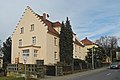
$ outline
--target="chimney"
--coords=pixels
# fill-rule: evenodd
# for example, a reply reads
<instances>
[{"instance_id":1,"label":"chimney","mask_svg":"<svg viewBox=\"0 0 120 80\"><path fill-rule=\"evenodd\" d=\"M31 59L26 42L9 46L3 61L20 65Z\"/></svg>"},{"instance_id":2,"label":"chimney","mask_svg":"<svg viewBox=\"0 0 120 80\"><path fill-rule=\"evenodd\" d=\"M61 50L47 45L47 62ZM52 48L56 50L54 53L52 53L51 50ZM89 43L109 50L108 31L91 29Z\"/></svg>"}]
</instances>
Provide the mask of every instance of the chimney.
<instances>
[{"instance_id":1,"label":"chimney","mask_svg":"<svg viewBox=\"0 0 120 80\"><path fill-rule=\"evenodd\" d=\"M43 20L45 20L50 16L48 14L44 13L43 14Z\"/></svg>"},{"instance_id":2,"label":"chimney","mask_svg":"<svg viewBox=\"0 0 120 80\"><path fill-rule=\"evenodd\" d=\"M87 37L84 38L87 39Z\"/></svg>"}]
</instances>

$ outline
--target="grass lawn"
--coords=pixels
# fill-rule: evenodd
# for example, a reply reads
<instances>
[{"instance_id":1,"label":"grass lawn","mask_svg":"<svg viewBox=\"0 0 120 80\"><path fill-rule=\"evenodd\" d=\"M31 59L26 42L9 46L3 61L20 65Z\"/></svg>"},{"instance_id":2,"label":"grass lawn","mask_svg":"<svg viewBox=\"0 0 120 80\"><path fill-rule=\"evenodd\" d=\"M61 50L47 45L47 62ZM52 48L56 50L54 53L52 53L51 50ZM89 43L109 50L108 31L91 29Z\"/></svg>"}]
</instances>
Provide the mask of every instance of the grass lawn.
<instances>
[{"instance_id":1,"label":"grass lawn","mask_svg":"<svg viewBox=\"0 0 120 80\"><path fill-rule=\"evenodd\" d=\"M0 80L24 80L24 78L20 77L22 78L18 77L20 78L12 77L0 77ZM29 80L36 80L38 79L34 79L30 78L32 79L26 79Z\"/></svg>"},{"instance_id":2,"label":"grass lawn","mask_svg":"<svg viewBox=\"0 0 120 80\"><path fill-rule=\"evenodd\" d=\"M0 80L24 80L24 78L20 78L12 77L0 77Z\"/></svg>"}]
</instances>

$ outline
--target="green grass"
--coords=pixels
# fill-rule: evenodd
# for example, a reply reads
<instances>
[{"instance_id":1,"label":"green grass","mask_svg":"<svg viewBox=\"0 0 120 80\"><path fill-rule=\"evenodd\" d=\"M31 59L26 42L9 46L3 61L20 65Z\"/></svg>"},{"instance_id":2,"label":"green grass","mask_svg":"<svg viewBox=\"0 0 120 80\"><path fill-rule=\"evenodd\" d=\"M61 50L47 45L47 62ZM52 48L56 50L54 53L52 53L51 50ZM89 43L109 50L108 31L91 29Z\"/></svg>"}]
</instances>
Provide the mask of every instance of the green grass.
<instances>
[{"instance_id":1,"label":"green grass","mask_svg":"<svg viewBox=\"0 0 120 80\"><path fill-rule=\"evenodd\" d=\"M0 80L26 80L24 78L20 77L19 78L13 77L0 77ZM26 79L29 80L36 80L38 79L28 78L30 79Z\"/></svg>"},{"instance_id":2,"label":"green grass","mask_svg":"<svg viewBox=\"0 0 120 80\"><path fill-rule=\"evenodd\" d=\"M24 78L20 78L12 77L0 77L0 80L24 80Z\"/></svg>"}]
</instances>

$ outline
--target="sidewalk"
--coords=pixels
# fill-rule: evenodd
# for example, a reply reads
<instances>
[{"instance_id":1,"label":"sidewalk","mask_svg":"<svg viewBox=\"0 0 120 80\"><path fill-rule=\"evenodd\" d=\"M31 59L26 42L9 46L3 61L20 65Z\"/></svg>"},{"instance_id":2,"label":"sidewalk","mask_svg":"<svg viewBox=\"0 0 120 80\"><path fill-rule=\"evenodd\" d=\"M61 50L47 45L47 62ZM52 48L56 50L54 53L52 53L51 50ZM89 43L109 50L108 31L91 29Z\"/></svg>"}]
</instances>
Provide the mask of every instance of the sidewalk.
<instances>
[{"instance_id":1,"label":"sidewalk","mask_svg":"<svg viewBox=\"0 0 120 80\"><path fill-rule=\"evenodd\" d=\"M86 75L97 72L102 71L107 69L109 67L102 67L104 68L100 68L98 69L85 71L72 74L61 76L45 76L45 78L39 80L69 80L76 76L81 76Z\"/></svg>"}]
</instances>

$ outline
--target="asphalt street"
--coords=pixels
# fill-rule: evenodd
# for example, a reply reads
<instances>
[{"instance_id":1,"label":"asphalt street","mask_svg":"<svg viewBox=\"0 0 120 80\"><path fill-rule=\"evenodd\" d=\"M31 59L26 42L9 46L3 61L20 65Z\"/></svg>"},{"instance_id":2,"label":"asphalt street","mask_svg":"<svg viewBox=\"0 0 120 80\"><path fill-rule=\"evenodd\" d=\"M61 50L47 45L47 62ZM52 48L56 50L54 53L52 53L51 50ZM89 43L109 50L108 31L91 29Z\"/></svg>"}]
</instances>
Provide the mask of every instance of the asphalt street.
<instances>
[{"instance_id":1,"label":"asphalt street","mask_svg":"<svg viewBox=\"0 0 120 80\"><path fill-rule=\"evenodd\" d=\"M103 71L102 71L95 73L97 72L94 73L82 76L76 76L68 80L120 80L120 74L119 76L120 72L120 69L107 69Z\"/></svg>"},{"instance_id":2,"label":"asphalt street","mask_svg":"<svg viewBox=\"0 0 120 80\"><path fill-rule=\"evenodd\" d=\"M120 80L120 74L119 76L120 72L120 69L112 69L106 68L102 68L100 69L93 70L82 72L81 72L74 74L63 76L58 77L60 76L57 77L48 77L44 79L39 79L42 80Z\"/></svg>"}]
</instances>

